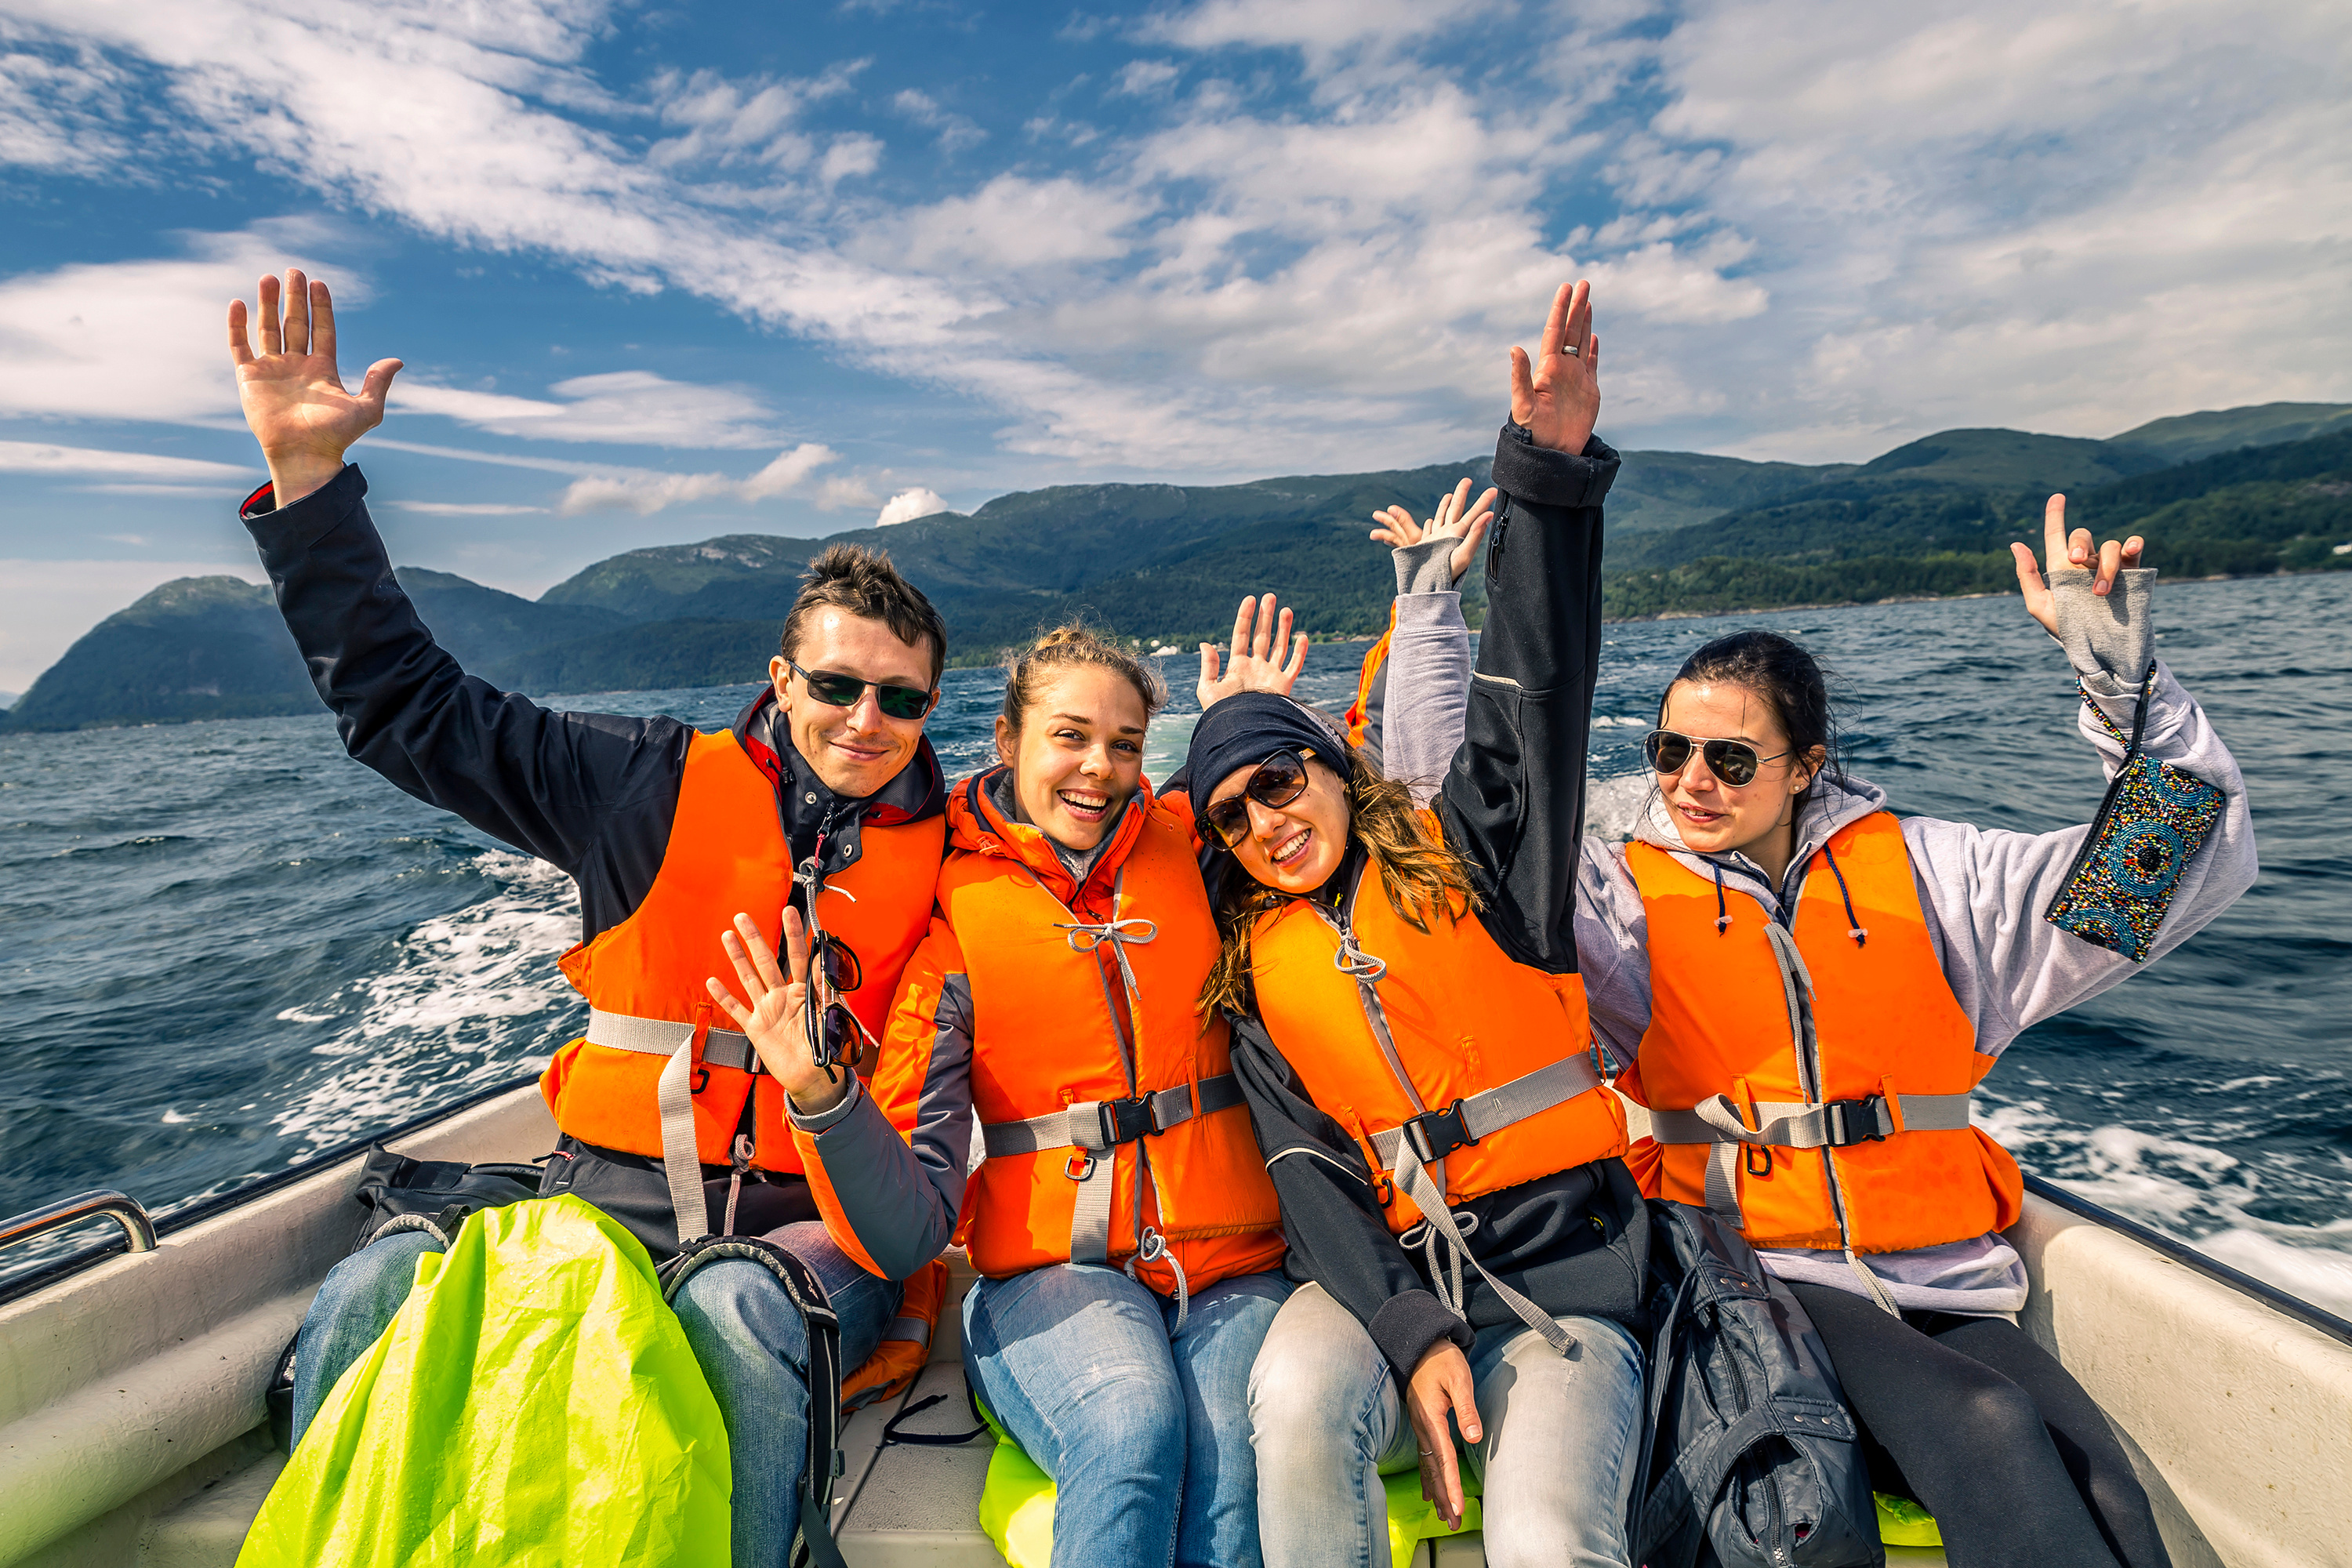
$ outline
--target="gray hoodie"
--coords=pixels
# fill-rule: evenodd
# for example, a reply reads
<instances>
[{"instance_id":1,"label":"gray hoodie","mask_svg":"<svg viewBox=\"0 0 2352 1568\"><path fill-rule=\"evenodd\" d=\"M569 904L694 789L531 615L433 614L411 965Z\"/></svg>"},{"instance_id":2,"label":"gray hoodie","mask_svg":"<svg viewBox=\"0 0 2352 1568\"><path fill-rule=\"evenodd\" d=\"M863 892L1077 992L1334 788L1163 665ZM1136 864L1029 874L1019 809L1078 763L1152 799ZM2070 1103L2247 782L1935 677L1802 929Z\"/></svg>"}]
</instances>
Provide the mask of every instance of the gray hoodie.
<instances>
[{"instance_id":1,"label":"gray hoodie","mask_svg":"<svg viewBox=\"0 0 2352 1568\"><path fill-rule=\"evenodd\" d=\"M1931 942L1954 995L1976 1028L1976 1050L1996 1059L2022 1030L2109 989L2138 966L2039 918L2067 876L2089 825L2034 836L1917 816L1901 820ZM1399 560L1400 596L1390 654L1384 769L1425 795L1444 775L1461 737L1470 672L1469 639L1457 592L1436 591L1419 560ZM2145 752L2219 787L2228 798L2210 840L2184 869L2149 958L2160 957L2215 918L2252 883L2258 867L2242 777L2202 710L2160 664L2142 742ZM1619 843L1585 838L1574 931L1595 1035L1620 1068L1633 1061L1650 1021L1651 992L1643 905ZM2152 640L2153 570L2125 573L2109 599L2092 595L2089 571L2063 570L2054 575L2063 647L2088 695L2127 734ZM2021 1258L1998 1233L1945 1246L1865 1258L1899 1308L2011 1315L2023 1306L2027 1281ZM1807 863L1832 834L1890 803L1882 789L1855 779L1841 786L1824 777L1803 805L1786 882L1777 889L1745 855L1703 856L1685 847L1654 785L1633 826L1633 837L1664 849L1698 874L1754 896L1775 916L1798 893ZM1778 1277L1867 1294L1842 1252L1767 1251L1762 1259ZM2087 711L2076 722L2112 777L2125 751Z\"/></svg>"}]
</instances>

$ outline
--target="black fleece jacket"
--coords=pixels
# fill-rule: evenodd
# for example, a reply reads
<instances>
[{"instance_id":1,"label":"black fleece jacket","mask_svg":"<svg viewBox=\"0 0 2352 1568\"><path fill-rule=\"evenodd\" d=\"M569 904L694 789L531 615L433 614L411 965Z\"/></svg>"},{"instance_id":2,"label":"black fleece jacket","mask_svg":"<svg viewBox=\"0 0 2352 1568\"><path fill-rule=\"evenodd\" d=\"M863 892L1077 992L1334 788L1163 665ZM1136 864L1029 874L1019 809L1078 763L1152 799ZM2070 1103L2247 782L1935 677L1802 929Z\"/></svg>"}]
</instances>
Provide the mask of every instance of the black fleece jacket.
<instances>
[{"instance_id":1,"label":"black fleece jacket","mask_svg":"<svg viewBox=\"0 0 2352 1568\"><path fill-rule=\"evenodd\" d=\"M1446 837L1481 880L1483 924L1512 960L1559 974L1577 971L1572 929L1591 712L1601 638L1601 503L1618 468L1618 454L1595 437L1580 456L1537 448L1521 426L1505 426L1492 474L1504 497L1485 552L1488 609L1473 681L1465 740L1443 784L1437 810ZM1234 1058L1283 1210L1290 1278L1318 1283L1362 1321L1401 1384L1441 1338L1468 1349L1475 1328L1517 1323L1517 1316L1474 1271L1464 1271L1465 1323L1432 1289L1425 1256L1401 1245L1381 1216L1381 1194L1353 1137L1317 1107L1257 1019L1235 1018ZM1464 1226L1483 1266L1548 1312L1601 1317L1640 1328L1648 1230L1640 1194L1622 1160L1607 1159L1570 1169L1464 1204L1477 1224ZM1352 879L1352 856L1332 886Z\"/></svg>"},{"instance_id":2,"label":"black fleece jacket","mask_svg":"<svg viewBox=\"0 0 2352 1568\"><path fill-rule=\"evenodd\" d=\"M551 710L467 674L432 636L398 583L364 502L366 481L350 464L330 484L280 510L266 487L247 502L241 517L254 537L283 616L350 754L416 798L450 811L494 838L561 868L578 885L585 942L628 919L651 889L667 851L693 729L679 720ZM812 851L821 822L834 818L825 844L828 873L854 862L861 852L856 824L915 820L944 810L944 781L928 740L903 773L864 801L835 796L799 756L779 721L772 690L763 690L735 722L737 737L775 784L778 811L797 863Z\"/></svg>"}]
</instances>

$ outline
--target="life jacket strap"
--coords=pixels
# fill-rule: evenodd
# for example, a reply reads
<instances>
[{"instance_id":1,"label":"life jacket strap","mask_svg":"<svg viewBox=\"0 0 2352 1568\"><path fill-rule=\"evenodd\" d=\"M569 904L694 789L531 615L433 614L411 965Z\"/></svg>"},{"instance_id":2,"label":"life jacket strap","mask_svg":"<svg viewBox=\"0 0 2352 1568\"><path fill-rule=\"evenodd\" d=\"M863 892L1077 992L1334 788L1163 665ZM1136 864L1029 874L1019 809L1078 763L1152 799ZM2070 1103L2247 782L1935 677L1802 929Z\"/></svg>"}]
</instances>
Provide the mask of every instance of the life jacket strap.
<instances>
[{"instance_id":1,"label":"life jacket strap","mask_svg":"<svg viewBox=\"0 0 2352 1568\"><path fill-rule=\"evenodd\" d=\"M990 1158L1066 1150L1076 1151L1066 1173L1078 1188L1073 1213L1070 1258L1074 1263L1108 1263L1113 1167L1094 1155L1162 1132L1191 1120L1244 1104L1238 1079L1231 1074L1221 1075L1125 1100L1080 1101L1047 1114L1018 1121L986 1124L982 1129L985 1152Z\"/></svg>"},{"instance_id":2,"label":"life jacket strap","mask_svg":"<svg viewBox=\"0 0 2352 1568\"><path fill-rule=\"evenodd\" d=\"M1058 1110L1024 1121L983 1125L984 1148L991 1158L1070 1149L1097 1152L1165 1131L1190 1120L1242 1105L1244 1100L1237 1078L1228 1073L1127 1100L1078 1101Z\"/></svg>"},{"instance_id":3,"label":"life jacket strap","mask_svg":"<svg viewBox=\"0 0 2352 1568\"><path fill-rule=\"evenodd\" d=\"M1965 1093L1944 1095L1886 1094L1816 1105L1801 1102L1755 1101L1753 1127L1728 1096L1719 1094L1689 1110L1651 1110L1652 1136L1661 1144L1738 1144L1805 1149L1849 1146L1912 1131L1966 1130L1970 1124L1970 1096Z\"/></svg>"},{"instance_id":4,"label":"life jacket strap","mask_svg":"<svg viewBox=\"0 0 2352 1568\"><path fill-rule=\"evenodd\" d=\"M1422 1164L1434 1164L1454 1150L1475 1143L1487 1135L1552 1109L1601 1085L1602 1079L1590 1053L1584 1051L1491 1089L1456 1100L1443 1110L1423 1112L1391 1129L1372 1133L1371 1142L1385 1169L1396 1170L1400 1144L1409 1140Z\"/></svg>"},{"instance_id":5,"label":"life jacket strap","mask_svg":"<svg viewBox=\"0 0 2352 1568\"><path fill-rule=\"evenodd\" d=\"M593 1046L667 1058L691 1040L695 1026L688 1023L636 1016L592 1008L589 1027L583 1038ZM765 1069L747 1036L740 1032L714 1027L708 1030L700 1060L704 1065L759 1074Z\"/></svg>"}]
</instances>

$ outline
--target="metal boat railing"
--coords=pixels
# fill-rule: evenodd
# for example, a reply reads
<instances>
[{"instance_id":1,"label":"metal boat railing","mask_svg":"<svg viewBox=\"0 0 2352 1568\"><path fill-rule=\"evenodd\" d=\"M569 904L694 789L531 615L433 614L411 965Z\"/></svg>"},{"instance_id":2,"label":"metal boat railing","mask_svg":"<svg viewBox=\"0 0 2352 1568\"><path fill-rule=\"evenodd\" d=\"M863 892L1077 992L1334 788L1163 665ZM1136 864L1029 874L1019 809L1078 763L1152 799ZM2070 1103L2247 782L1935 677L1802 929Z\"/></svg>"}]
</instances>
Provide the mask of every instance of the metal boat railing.
<instances>
[{"instance_id":1,"label":"metal boat railing","mask_svg":"<svg viewBox=\"0 0 2352 1568\"><path fill-rule=\"evenodd\" d=\"M134 1244L125 1221L126 1235L98 1243L16 1275L0 1278L0 1305L30 1295L58 1280L121 1254L150 1250L158 1237L166 1237L237 1207L365 1152L373 1144L415 1133L459 1113L537 1082L539 1074L533 1072L513 1077L461 1097L410 1121L344 1142L276 1173L178 1208L150 1224L144 1247Z\"/></svg>"},{"instance_id":2,"label":"metal boat railing","mask_svg":"<svg viewBox=\"0 0 2352 1568\"><path fill-rule=\"evenodd\" d=\"M98 1190L79 1194L0 1222L0 1249L29 1240L58 1229L100 1216L113 1219L122 1227L124 1247L131 1253L152 1251L157 1242L154 1224L137 1199L114 1190Z\"/></svg>"}]
</instances>

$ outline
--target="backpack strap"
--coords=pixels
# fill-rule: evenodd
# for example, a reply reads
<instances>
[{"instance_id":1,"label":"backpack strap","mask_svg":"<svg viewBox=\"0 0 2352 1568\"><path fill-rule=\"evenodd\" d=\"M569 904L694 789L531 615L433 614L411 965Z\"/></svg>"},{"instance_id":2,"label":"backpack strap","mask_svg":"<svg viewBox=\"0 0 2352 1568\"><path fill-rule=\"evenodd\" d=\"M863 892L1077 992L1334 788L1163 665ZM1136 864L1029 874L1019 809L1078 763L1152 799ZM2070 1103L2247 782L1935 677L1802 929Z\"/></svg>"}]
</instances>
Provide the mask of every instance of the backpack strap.
<instances>
[{"instance_id":1,"label":"backpack strap","mask_svg":"<svg viewBox=\"0 0 2352 1568\"><path fill-rule=\"evenodd\" d=\"M673 1304L678 1289L699 1269L721 1259L739 1258L760 1263L776 1279L804 1320L809 1348L807 1448L798 1499L799 1516L790 1561L794 1568L847 1568L830 1531L829 1517L834 1484L845 1467L841 1447L840 1392L843 1373L838 1318L830 1307L823 1285L806 1262L785 1249L756 1237L706 1236L688 1241L678 1255L661 1267L666 1300Z\"/></svg>"}]
</instances>

